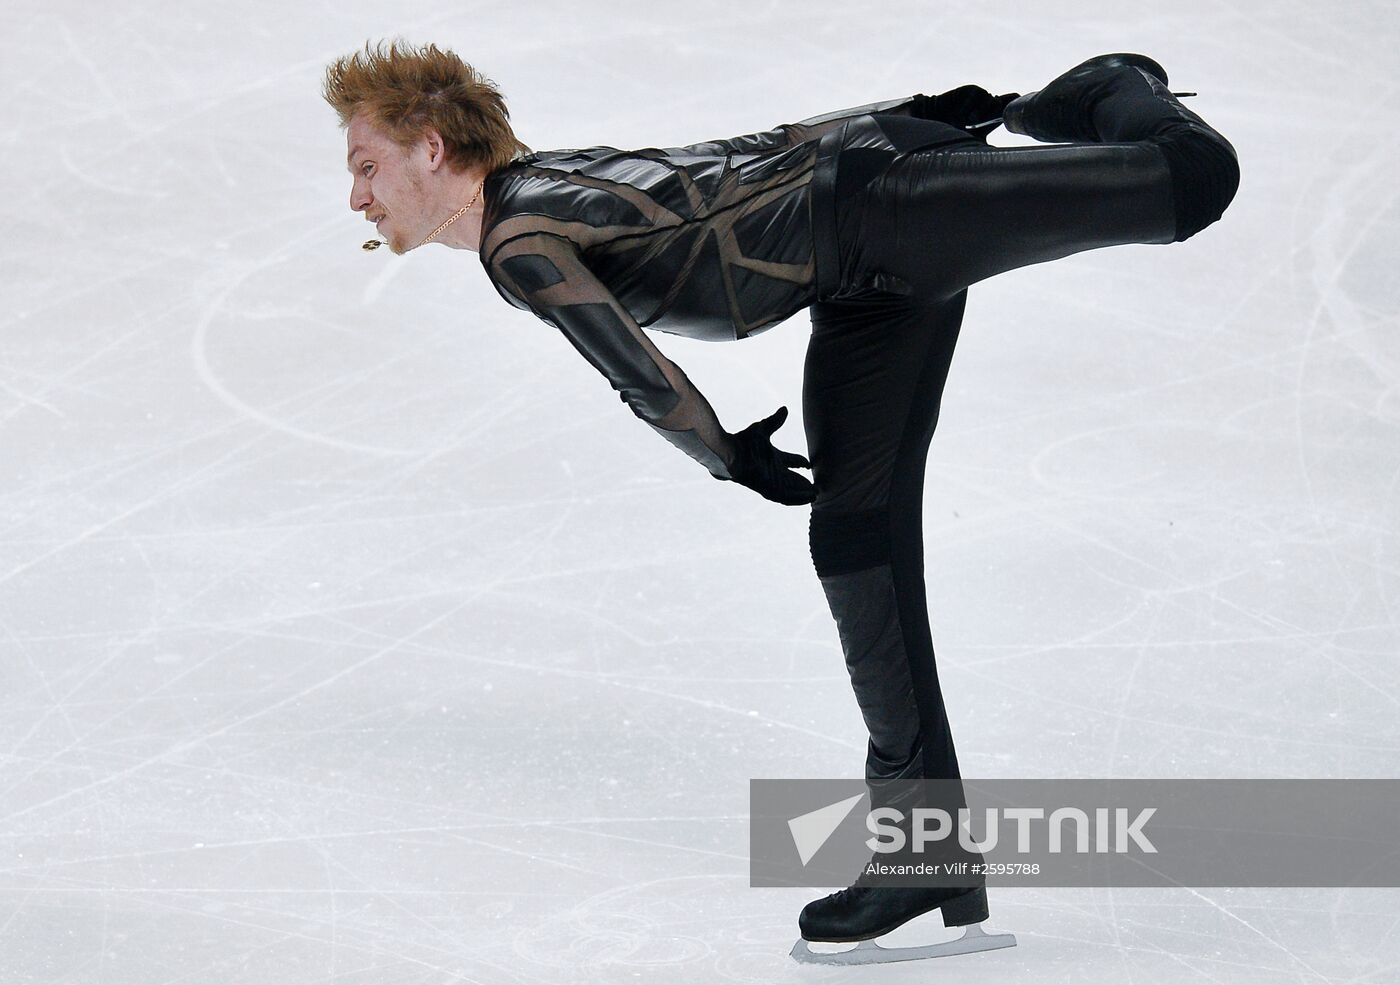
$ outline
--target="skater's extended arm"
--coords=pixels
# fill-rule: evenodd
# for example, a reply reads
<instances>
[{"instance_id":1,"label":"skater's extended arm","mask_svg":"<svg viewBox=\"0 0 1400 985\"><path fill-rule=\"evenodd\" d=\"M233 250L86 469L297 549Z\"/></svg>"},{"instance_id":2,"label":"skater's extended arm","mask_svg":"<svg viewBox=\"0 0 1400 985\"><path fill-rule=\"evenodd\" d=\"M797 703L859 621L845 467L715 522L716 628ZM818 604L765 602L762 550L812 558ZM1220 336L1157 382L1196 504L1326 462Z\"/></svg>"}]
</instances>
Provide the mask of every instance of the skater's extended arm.
<instances>
[{"instance_id":1,"label":"skater's extended arm","mask_svg":"<svg viewBox=\"0 0 1400 985\"><path fill-rule=\"evenodd\" d=\"M817 116L792 124L783 124L772 130L725 139L719 139L665 150L670 155L722 156L732 153L760 153L785 148L816 139L854 117L876 113L939 121L984 134L999 123L1002 108L1018 94L995 96L978 86L965 85L934 96L917 94L845 109Z\"/></svg>"},{"instance_id":2,"label":"skater's extended arm","mask_svg":"<svg viewBox=\"0 0 1400 985\"><path fill-rule=\"evenodd\" d=\"M555 234L534 233L508 241L489 259L493 277L540 318L558 328L585 359L600 371L637 417L720 479L731 479L736 449L733 437L722 428L710 404L679 367L659 351L630 314L583 263L573 243Z\"/></svg>"}]
</instances>

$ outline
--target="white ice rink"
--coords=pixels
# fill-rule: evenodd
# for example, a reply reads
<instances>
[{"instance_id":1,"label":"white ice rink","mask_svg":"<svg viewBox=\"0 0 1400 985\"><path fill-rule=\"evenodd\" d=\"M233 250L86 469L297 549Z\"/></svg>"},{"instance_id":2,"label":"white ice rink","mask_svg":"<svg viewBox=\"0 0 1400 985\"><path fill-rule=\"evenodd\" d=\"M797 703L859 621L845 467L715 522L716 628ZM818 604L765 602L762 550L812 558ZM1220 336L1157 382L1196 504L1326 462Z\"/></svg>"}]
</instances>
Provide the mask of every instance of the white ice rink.
<instances>
[{"instance_id":1,"label":"white ice rink","mask_svg":"<svg viewBox=\"0 0 1400 985\"><path fill-rule=\"evenodd\" d=\"M818 2L194 3L6 0L0 78L0 422L0 985L559 985L563 983L1398 983L1400 890L995 888L988 928L1017 934L1014 950L865 969L802 968L788 958L802 904L828 890L748 887L748 779L861 775L866 737L807 544L807 514L713 479L642 424L554 329L500 301L473 254L434 246L403 257L360 251L371 227L349 210L344 135L318 91L324 64L374 38L451 46L501 85L521 139L533 147L662 146L751 132L838 108L975 81L996 92L1031 91L1088 56L1117 49L1150 53L1240 152L1243 185L1223 220L1181 245L1116 247L1001 276L973 288L928 467L924 528L929 605L946 701L966 777L1396 777L1400 758L1400 109L1395 56L1400 18L1395 2ZM724 346L656 334L733 431L787 404L777 447L804 452L800 394L806 313L759 337ZM932 916L908 925L899 944L948 936Z\"/></svg>"}]
</instances>

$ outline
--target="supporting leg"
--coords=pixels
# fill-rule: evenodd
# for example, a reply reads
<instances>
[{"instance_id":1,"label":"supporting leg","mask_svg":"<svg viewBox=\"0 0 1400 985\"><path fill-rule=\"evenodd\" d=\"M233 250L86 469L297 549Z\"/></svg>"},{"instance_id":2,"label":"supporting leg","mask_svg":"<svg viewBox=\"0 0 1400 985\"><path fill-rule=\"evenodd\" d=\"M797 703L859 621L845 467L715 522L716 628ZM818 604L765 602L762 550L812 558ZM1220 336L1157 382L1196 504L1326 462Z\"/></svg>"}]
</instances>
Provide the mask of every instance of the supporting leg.
<instances>
[{"instance_id":1,"label":"supporting leg","mask_svg":"<svg viewBox=\"0 0 1400 985\"><path fill-rule=\"evenodd\" d=\"M813 329L804 374L804 416L817 496L809 525L812 557L840 635L852 684L870 735L865 774L870 781L901 777L958 778L958 765L935 666L923 576L922 495L927 454L965 304L965 294L935 304L903 295L813 306Z\"/></svg>"},{"instance_id":2,"label":"supporting leg","mask_svg":"<svg viewBox=\"0 0 1400 985\"><path fill-rule=\"evenodd\" d=\"M838 629L853 688L870 736L865 767L873 806L901 807L909 819L919 791L887 782L908 779L959 779L960 773L935 664L923 576L922 497L927 454L966 300L964 293L939 303L904 295L867 296L858 301L832 301L812 307L813 327L804 375L804 414L817 497L811 517L810 538L813 561ZM893 887L860 877L854 886L805 907L798 921L807 940L855 940L879 935L920 914L939 908L949 927L986 919L984 879L968 879L970 885ZM887 861L913 860L908 856L882 856Z\"/></svg>"}]
</instances>

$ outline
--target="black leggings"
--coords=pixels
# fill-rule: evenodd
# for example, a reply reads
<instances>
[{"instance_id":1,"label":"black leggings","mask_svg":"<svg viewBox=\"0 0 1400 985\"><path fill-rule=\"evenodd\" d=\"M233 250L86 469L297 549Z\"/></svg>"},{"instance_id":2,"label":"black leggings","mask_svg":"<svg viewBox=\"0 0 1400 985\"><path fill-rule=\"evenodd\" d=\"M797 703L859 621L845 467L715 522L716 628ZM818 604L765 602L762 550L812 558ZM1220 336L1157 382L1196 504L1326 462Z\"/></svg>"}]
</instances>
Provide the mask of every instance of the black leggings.
<instances>
[{"instance_id":1,"label":"black leggings","mask_svg":"<svg viewBox=\"0 0 1400 985\"><path fill-rule=\"evenodd\" d=\"M840 635L850 676L870 736L866 778L958 778L960 773L935 666L923 577L922 494L926 459L970 284L1006 270L1106 246L1183 240L1220 215L1238 186L1234 149L1160 85L1129 68L1123 83L1093 110L1101 143L1002 149L971 141L901 154L857 193L841 197L837 227L841 291L811 306L812 334L805 360L803 409L816 495L810 522L811 554Z\"/></svg>"}]
</instances>

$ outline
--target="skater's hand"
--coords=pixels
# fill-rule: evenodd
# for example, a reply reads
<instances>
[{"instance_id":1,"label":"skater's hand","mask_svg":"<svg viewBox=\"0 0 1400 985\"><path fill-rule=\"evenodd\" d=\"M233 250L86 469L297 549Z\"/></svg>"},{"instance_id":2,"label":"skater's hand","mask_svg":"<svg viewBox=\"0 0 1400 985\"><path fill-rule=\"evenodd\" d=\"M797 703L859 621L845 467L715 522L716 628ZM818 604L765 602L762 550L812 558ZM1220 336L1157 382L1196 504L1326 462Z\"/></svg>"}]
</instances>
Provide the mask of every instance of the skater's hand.
<instances>
[{"instance_id":1,"label":"skater's hand","mask_svg":"<svg viewBox=\"0 0 1400 985\"><path fill-rule=\"evenodd\" d=\"M752 424L735 434L730 435L735 445L734 461L730 467L730 479L752 489L771 501L787 505L802 505L811 503L815 498L815 487L811 481L792 470L793 466L810 467L808 460L800 455L775 449L769 439L787 417L787 407L783 406L767 418Z\"/></svg>"},{"instance_id":2,"label":"skater's hand","mask_svg":"<svg viewBox=\"0 0 1400 985\"><path fill-rule=\"evenodd\" d=\"M927 97L915 107L915 115L920 118L934 120L962 128L984 140L989 133L1001 124L1004 107L1019 95L1015 93L995 95L976 85L964 85L935 96Z\"/></svg>"}]
</instances>

